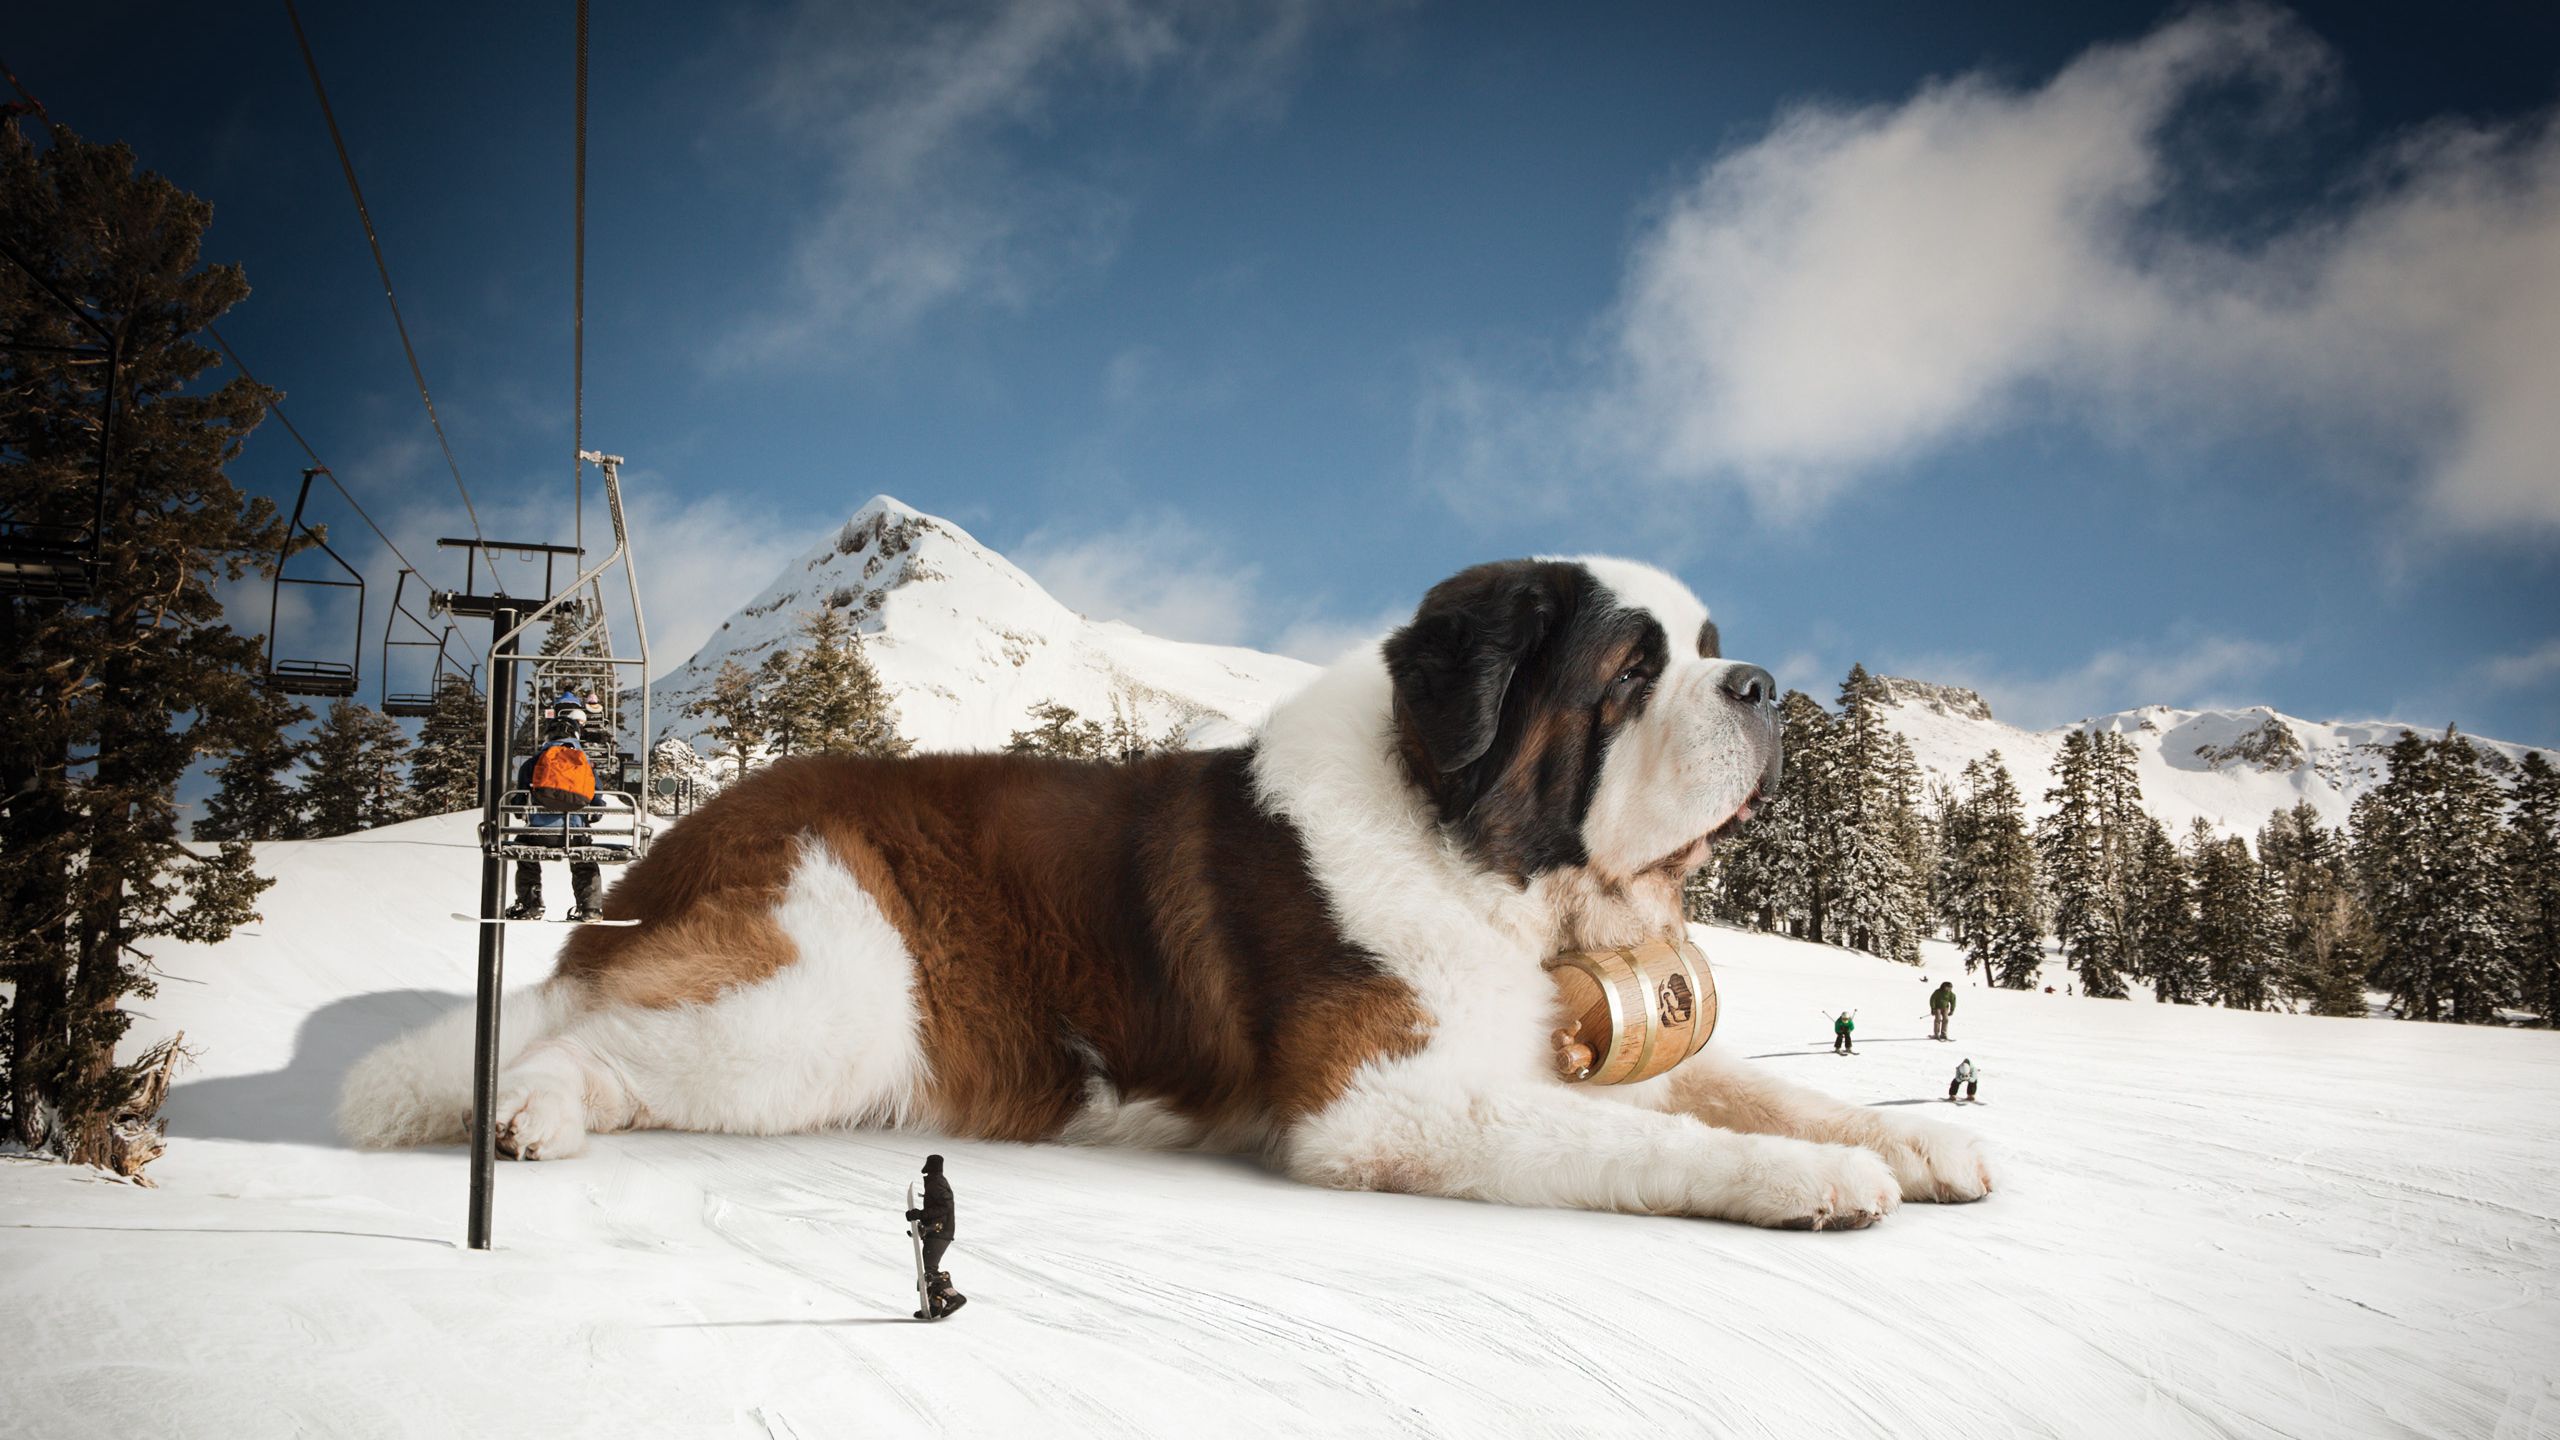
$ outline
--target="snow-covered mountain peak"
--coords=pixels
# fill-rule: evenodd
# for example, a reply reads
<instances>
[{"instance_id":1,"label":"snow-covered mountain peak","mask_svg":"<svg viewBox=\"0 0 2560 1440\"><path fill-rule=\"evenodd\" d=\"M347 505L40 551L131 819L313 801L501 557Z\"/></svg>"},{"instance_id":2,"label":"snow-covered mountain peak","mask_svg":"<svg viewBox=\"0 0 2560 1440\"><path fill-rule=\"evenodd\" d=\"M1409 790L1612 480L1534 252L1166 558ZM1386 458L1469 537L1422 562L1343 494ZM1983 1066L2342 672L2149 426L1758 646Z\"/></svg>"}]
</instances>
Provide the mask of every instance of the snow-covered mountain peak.
<instances>
[{"instance_id":1,"label":"snow-covered mountain peak","mask_svg":"<svg viewBox=\"0 0 2560 1440\"><path fill-rule=\"evenodd\" d=\"M1877 676L1875 681L1887 699L1895 704L1919 706L1956 718L1988 722L1994 719L1990 706L1977 692L1960 686L1944 685L1898 676Z\"/></svg>"},{"instance_id":2,"label":"snow-covered mountain peak","mask_svg":"<svg viewBox=\"0 0 2560 1440\"><path fill-rule=\"evenodd\" d=\"M694 739L708 720L684 713L730 660L752 670L777 649L795 646L806 617L825 606L850 616L898 711L901 732L923 749L1001 749L1014 731L1031 728L1030 709L1047 701L1063 704L1094 720L1124 715L1151 734L1174 735L1193 745L1240 740L1271 706L1315 672L1302 662L1250 650L1161 639L1117 622L1089 620L1058 601L1023 571L953 522L877 494L795 561L725 623L696 655L658 683L653 697L657 733Z\"/></svg>"},{"instance_id":3,"label":"snow-covered mountain peak","mask_svg":"<svg viewBox=\"0 0 2560 1440\"><path fill-rule=\"evenodd\" d=\"M2146 808L2176 833L2200 816L2228 834L2253 834L2274 811L2308 800L2328 826L2344 825L2353 802L2388 775L2387 751L2405 728L2431 734L2435 727L2381 721L2314 722L2262 707L2188 710L2155 703L2034 732L1991 719L1987 707L1976 717L1930 701L1925 692L1942 688L1896 680L1916 693L1897 694L1886 712L1889 725L1910 739L1923 768L1951 782L1967 763L1998 750L2033 815L2040 814L2063 738L2073 730L2122 736L2133 745ZM2504 777L2532 746L2471 737L2491 771Z\"/></svg>"}]
</instances>

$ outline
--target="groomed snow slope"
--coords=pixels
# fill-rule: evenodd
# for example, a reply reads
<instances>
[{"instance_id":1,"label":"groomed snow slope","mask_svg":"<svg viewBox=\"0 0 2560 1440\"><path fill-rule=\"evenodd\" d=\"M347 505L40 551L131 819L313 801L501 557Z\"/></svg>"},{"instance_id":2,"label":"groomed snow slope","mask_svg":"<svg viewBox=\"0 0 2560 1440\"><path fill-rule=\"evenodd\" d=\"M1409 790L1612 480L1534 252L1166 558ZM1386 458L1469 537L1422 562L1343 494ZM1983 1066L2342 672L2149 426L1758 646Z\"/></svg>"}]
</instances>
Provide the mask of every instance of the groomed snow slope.
<instances>
[{"instance_id":1,"label":"groomed snow slope","mask_svg":"<svg viewBox=\"0 0 2560 1440\"><path fill-rule=\"evenodd\" d=\"M1726 1017L1715 1042L1843 1095L1979 1127L2002 1153L2002 1189L1971 1208L1907 1207L1867 1233L1816 1234L1304 1189L1232 1158L981 1144L875 1132L763 1139L666 1134L603 1137L579 1160L502 1168L496 1253L460 1250L465 1165L458 1150L366 1155L337 1147L326 1114L348 1059L468 990L471 934L444 916L474 890L467 820L453 816L342 839L265 847L267 922L215 948L174 950L137 1040L182 1028L203 1062L170 1099L172 1143L147 1191L20 1159L0 1169L0 1431L31 1436L906 1436L2409 1435L2526 1436L2556 1431L2560 1035L2166 1008L1964 988L1952 1045L1926 1040L1919 972L1767 937L1706 930ZM975 1303L946 1324L914 1324L902 1191L923 1153L946 1152L963 1211L950 1266ZM1986 1067L1985 1106L1953 1110L1934 1099L1962 1055ZM1860 1007L1861 1055L1828 1055L1823 1011ZM513 977L544 971L537 931L516 930Z\"/></svg>"}]
</instances>

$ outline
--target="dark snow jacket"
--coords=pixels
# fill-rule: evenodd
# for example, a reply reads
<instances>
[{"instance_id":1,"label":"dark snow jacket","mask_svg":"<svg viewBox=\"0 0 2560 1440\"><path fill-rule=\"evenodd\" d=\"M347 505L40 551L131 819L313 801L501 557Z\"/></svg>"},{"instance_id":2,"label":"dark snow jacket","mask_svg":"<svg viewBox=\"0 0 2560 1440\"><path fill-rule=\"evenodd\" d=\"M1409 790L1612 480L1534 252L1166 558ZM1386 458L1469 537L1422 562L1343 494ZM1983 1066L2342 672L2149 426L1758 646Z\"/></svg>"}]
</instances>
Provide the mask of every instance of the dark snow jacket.
<instances>
[{"instance_id":1,"label":"dark snow jacket","mask_svg":"<svg viewBox=\"0 0 2560 1440\"><path fill-rule=\"evenodd\" d=\"M1834 1023L1835 1034L1850 1034L1854 1029L1854 1019L1850 1016L1845 1014L1838 1017Z\"/></svg>"},{"instance_id":2,"label":"dark snow jacket","mask_svg":"<svg viewBox=\"0 0 2560 1440\"><path fill-rule=\"evenodd\" d=\"M1930 1009L1934 1012L1951 1014L1956 1007L1957 997L1950 982L1943 984L1939 990L1933 993L1930 999Z\"/></svg>"},{"instance_id":3,"label":"dark snow jacket","mask_svg":"<svg viewBox=\"0 0 2560 1440\"><path fill-rule=\"evenodd\" d=\"M907 1212L908 1220L921 1222L927 1235L950 1239L956 1236L956 1216L954 1198L950 1184L938 1169L925 1172L924 1178L924 1199L921 1208Z\"/></svg>"}]
</instances>

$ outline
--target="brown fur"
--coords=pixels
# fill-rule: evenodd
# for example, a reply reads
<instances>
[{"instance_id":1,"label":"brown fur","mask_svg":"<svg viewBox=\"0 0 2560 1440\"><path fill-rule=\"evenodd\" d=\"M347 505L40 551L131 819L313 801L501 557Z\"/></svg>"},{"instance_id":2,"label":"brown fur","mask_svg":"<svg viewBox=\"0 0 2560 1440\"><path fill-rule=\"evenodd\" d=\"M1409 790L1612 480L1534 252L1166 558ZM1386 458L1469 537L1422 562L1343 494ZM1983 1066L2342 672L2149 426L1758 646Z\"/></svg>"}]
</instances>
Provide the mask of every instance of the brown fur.
<instances>
[{"instance_id":1,"label":"brown fur","mask_svg":"<svg viewBox=\"0 0 2560 1440\"><path fill-rule=\"evenodd\" d=\"M1052 1137L1073 1118L1097 1077L1125 1100L1155 1099L1210 1130L1288 1120L1329 1104L1363 1062L1420 1048L1425 1020L1411 993L1333 925L1294 830L1255 803L1244 750L1167 754L1121 765L990 755L941 755L894 761L835 756L798 757L767 767L669 830L605 897L606 915L642 919L640 927L580 929L559 966L595 1002L651 1007L697 1003L768 977L797 958L772 915L804 838L826 847L876 901L913 956L934 1115L955 1133L1018 1140Z\"/></svg>"}]
</instances>

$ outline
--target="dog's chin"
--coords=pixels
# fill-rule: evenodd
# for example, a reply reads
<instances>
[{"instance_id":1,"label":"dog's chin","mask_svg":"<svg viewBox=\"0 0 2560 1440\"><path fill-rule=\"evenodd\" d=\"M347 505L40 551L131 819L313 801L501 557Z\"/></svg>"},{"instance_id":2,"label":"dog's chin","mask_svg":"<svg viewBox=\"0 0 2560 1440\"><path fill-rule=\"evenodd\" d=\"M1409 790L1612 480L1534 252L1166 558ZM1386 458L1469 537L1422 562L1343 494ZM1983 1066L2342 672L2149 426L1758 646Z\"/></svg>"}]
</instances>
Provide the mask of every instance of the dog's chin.
<instances>
[{"instance_id":1,"label":"dog's chin","mask_svg":"<svg viewBox=\"0 0 2560 1440\"><path fill-rule=\"evenodd\" d=\"M1762 797L1759 789L1755 788L1726 818L1704 833L1643 868L1643 873L1664 873L1676 880L1683 880L1705 865L1715 845L1731 837L1751 818Z\"/></svg>"}]
</instances>

